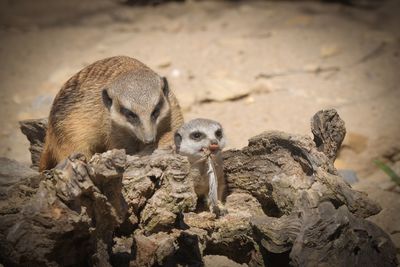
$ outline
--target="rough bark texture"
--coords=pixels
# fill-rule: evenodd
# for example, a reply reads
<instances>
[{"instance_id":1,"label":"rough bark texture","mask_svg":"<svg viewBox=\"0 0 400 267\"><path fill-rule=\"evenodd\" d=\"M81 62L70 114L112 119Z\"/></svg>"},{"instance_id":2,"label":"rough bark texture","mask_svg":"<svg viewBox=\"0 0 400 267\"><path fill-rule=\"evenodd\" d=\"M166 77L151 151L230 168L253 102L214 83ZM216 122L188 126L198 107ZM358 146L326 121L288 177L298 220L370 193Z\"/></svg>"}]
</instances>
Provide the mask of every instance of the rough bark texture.
<instances>
[{"instance_id":1,"label":"rough bark texture","mask_svg":"<svg viewBox=\"0 0 400 267\"><path fill-rule=\"evenodd\" d=\"M335 110L318 111L313 117L311 123L311 129L314 136L314 141L319 151L322 151L333 162L336 158L339 149L345 136L346 132L344 121L341 119Z\"/></svg>"},{"instance_id":2,"label":"rough bark texture","mask_svg":"<svg viewBox=\"0 0 400 267\"><path fill-rule=\"evenodd\" d=\"M45 139L47 128L48 119L43 118L38 120L26 120L20 122L20 128L22 133L26 135L30 143L30 147L29 149L31 154L32 168L37 169L39 168L40 155L42 151Z\"/></svg>"},{"instance_id":3,"label":"rough bark texture","mask_svg":"<svg viewBox=\"0 0 400 267\"><path fill-rule=\"evenodd\" d=\"M54 169L40 174L7 159L0 159L1 172L0 227L0 262L8 266L173 266L179 265L202 266L205 255L223 255L236 262L256 266L397 266L395 247L388 235L366 218L380 211L380 207L363 193L355 191L338 176L333 164L336 154L345 133L344 124L334 110L318 112L314 117L312 125L315 143L311 138L279 132L265 132L251 139L248 146L240 150L231 150L224 153L224 167L229 189L225 204L228 214L217 219L212 213L196 210L197 197L193 188L193 179L188 160L170 151L157 151L149 156L127 156L123 150L114 150L95 155L89 162L79 154L72 155ZM44 135L37 134L45 124L31 122L24 132L35 147L32 151L38 154ZM32 157L34 166L38 157Z\"/></svg>"}]
</instances>

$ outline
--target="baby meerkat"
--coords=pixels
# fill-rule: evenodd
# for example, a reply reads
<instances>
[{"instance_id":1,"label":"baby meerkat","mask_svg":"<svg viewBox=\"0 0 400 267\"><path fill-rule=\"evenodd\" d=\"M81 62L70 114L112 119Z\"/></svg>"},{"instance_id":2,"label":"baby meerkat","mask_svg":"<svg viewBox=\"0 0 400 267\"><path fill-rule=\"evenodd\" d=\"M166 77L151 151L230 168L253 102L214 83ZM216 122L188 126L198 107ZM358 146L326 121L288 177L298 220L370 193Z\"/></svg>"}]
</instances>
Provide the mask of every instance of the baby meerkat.
<instances>
[{"instance_id":1,"label":"baby meerkat","mask_svg":"<svg viewBox=\"0 0 400 267\"><path fill-rule=\"evenodd\" d=\"M50 112L44 148L41 156L39 170L44 170L52 168L59 162L74 152L81 152L89 159L94 153L103 152L114 148L125 149L128 155L173 145L173 134L182 124L183 120L180 107L174 95L170 90L166 79L161 77L142 63L135 59L123 56L102 59L82 69L65 83L55 98Z\"/></svg>"},{"instance_id":2,"label":"baby meerkat","mask_svg":"<svg viewBox=\"0 0 400 267\"><path fill-rule=\"evenodd\" d=\"M221 152L225 146L226 141L221 124L212 120L199 118L190 121L184 124L175 134L174 138L177 153L188 157L195 178L194 184L196 193L200 198L203 197L207 200L210 211L220 215L224 212L221 202L226 188L226 183L223 172L223 162ZM214 171L218 182L214 184L212 176ZM213 187L217 187L217 196L213 196ZM218 204L214 203L218 200Z\"/></svg>"}]
</instances>

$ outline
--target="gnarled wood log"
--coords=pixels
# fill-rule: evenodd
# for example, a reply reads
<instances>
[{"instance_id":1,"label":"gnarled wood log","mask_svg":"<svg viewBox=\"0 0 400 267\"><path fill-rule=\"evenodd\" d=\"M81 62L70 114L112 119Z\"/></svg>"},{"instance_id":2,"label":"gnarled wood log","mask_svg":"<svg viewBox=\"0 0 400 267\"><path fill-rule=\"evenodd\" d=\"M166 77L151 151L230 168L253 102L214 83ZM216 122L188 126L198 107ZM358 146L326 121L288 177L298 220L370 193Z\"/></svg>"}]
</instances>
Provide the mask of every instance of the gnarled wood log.
<instances>
[{"instance_id":1,"label":"gnarled wood log","mask_svg":"<svg viewBox=\"0 0 400 267\"><path fill-rule=\"evenodd\" d=\"M32 168L38 169L39 165L40 157L41 152L42 152L46 134L47 128L48 118L42 118L44 119L32 120L25 120L20 122L20 128L22 133L26 135L30 143L30 147L29 149L31 154Z\"/></svg>"},{"instance_id":2,"label":"gnarled wood log","mask_svg":"<svg viewBox=\"0 0 400 267\"><path fill-rule=\"evenodd\" d=\"M124 150L114 150L96 155L88 161L80 154L72 155L54 169L41 174L16 166L14 174L11 170L1 172L0 227L0 262L8 266L44 265L49 266L166 266L187 265L202 266L205 255L223 255L238 263L245 263L250 266L397 266L395 247L388 235L377 226L364 219L380 211L380 207L363 193L355 191L336 173L333 163L345 133L344 124L334 110L318 112L314 117L312 127L315 138L278 132L266 132L250 139L248 146L240 150L224 151L224 171L230 188L225 203L228 214L219 218L208 212L196 210L197 199L193 187L193 179L187 159L170 151L157 151L151 155L142 157L125 155ZM32 151L39 153L44 136L36 134L46 125L32 122L24 132L35 147ZM0 166L11 163L5 159L0 159ZM34 166L38 157L32 158Z\"/></svg>"}]
</instances>

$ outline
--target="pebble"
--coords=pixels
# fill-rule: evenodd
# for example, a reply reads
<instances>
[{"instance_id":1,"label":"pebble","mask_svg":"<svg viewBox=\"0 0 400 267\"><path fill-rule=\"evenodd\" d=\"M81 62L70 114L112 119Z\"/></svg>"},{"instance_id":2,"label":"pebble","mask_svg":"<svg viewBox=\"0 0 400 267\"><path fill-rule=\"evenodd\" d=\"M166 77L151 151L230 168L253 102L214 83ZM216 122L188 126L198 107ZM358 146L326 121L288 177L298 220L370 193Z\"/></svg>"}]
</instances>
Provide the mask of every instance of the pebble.
<instances>
[{"instance_id":1,"label":"pebble","mask_svg":"<svg viewBox=\"0 0 400 267\"><path fill-rule=\"evenodd\" d=\"M173 63L169 60L162 60L164 61L159 61L161 62L157 64L157 67L162 68L166 68L168 67Z\"/></svg>"},{"instance_id":2,"label":"pebble","mask_svg":"<svg viewBox=\"0 0 400 267\"><path fill-rule=\"evenodd\" d=\"M325 44L327 45L323 45L320 49L320 55L322 58L326 58L334 56L338 54L339 53L339 49L337 45L335 44Z\"/></svg>"},{"instance_id":3,"label":"pebble","mask_svg":"<svg viewBox=\"0 0 400 267\"><path fill-rule=\"evenodd\" d=\"M217 79L219 78L213 79L211 78L204 82L203 88L207 89L202 92L202 93L198 98L199 102L208 101L216 101L220 102L229 100L233 100L241 98L247 96L251 93L251 87L247 86L247 85L235 80L229 79Z\"/></svg>"},{"instance_id":4,"label":"pebble","mask_svg":"<svg viewBox=\"0 0 400 267\"><path fill-rule=\"evenodd\" d=\"M358 182L359 180L355 171L348 169L341 169L343 170L338 170L339 175L349 184L354 184Z\"/></svg>"},{"instance_id":5,"label":"pebble","mask_svg":"<svg viewBox=\"0 0 400 267\"><path fill-rule=\"evenodd\" d=\"M175 78L179 78L181 76L182 72L178 69L173 69L171 72L171 76Z\"/></svg>"}]
</instances>

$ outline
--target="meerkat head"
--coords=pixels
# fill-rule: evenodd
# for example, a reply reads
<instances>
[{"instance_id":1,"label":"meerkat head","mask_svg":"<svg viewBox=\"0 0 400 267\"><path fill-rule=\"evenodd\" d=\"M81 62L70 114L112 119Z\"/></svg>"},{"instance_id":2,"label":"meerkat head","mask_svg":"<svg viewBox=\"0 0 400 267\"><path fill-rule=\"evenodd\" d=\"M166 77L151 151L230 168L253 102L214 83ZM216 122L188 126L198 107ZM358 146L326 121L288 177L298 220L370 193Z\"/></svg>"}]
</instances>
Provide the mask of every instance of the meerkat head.
<instances>
[{"instance_id":1,"label":"meerkat head","mask_svg":"<svg viewBox=\"0 0 400 267\"><path fill-rule=\"evenodd\" d=\"M167 80L159 76L151 70L147 68L139 68L138 70L130 72L120 77L111 83L107 88L103 89L102 94L103 102L105 106L109 111L111 120L118 125L128 129L130 133L145 144L150 144L156 142L158 125L167 118L170 112L169 97L168 99L169 90Z\"/></svg>"},{"instance_id":2,"label":"meerkat head","mask_svg":"<svg viewBox=\"0 0 400 267\"><path fill-rule=\"evenodd\" d=\"M179 154L187 156L191 162L193 162L201 158L204 154L204 149L208 149L213 153L219 153L225 146L226 141L223 130L221 124L215 121L207 119L195 119L186 123L175 133L174 137L176 149Z\"/></svg>"}]
</instances>

